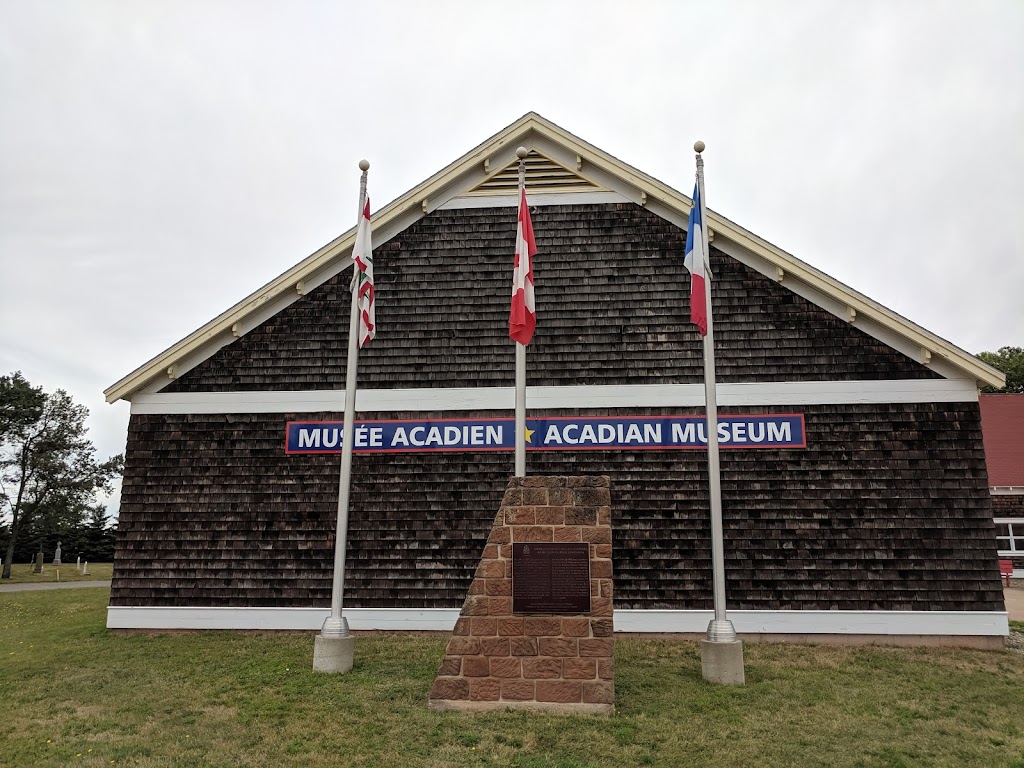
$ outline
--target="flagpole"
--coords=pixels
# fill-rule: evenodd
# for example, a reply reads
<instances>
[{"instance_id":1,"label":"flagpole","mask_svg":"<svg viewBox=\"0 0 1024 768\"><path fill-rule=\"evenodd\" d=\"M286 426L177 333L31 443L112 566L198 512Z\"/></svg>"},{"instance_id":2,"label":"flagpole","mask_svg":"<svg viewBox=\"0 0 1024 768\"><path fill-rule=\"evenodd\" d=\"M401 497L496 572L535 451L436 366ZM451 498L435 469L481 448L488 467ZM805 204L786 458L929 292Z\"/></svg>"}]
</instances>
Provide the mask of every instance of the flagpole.
<instances>
[{"instance_id":1,"label":"flagpole","mask_svg":"<svg viewBox=\"0 0 1024 768\"><path fill-rule=\"evenodd\" d=\"M744 680L742 649L732 622L727 618L719 447L711 285L713 281L709 274L704 281L707 321L707 332L703 340L710 502L712 547L714 619L709 622L702 650L703 677L707 680L723 683L742 684ZM702 257L706 266L710 263L710 229L706 213L702 151L706 148L701 140L693 144L696 155L697 180L701 225L704 229Z\"/></svg>"},{"instance_id":2,"label":"flagpole","mask_svg":"<svg viewBox=\"0 0 1024 768\"><path fill-rule=\"evenodd\" d=\"M354 419L357 377L359 319L360 313L357 292L356 266L353 262L353 275L351 283L351 304L348 343L343 432L332 589L331 612L324 622L314 650L314 671L347 672L352 666L352 638L347 620L342 613L352 461L354 442ZM359 199L359 221L361 221L367 193L368 162L361 159L359 166L361 172ZM336 647L325 644L325 640L336 644L341 640L341 645Z\"/></svg>"},{"instance_id":3,"label":"flagpole","mask_svg":"<svg viewBox=\"0 0 1024 768\"><path fill-rule=\"evenodd\" d=\"M526 347L523 343L516 342L515 399L515 477L526 477L525 431L526 425ZM516 150L516 154L519 159L519 169L518 200L522 200L525 187L525 160L529 151L524 147L520 147Z\"/></svg>"},{"instance_id":4,"label":"flagpole","mask_svg":"<svg viewBox=\"0 0 1024 768\"><path fill-rule=\"evenodd\" d=\"M722 511L718 432L716 382L714 352L713 317L711 294L712 279L705 279L704 284L706 296L707 320L707 332L703 339L704 371L706 406L708 457L712 538L713 590L715 618L708 624L707 637L708 641L727 642L736 641L736 632L726 613L726 600ZM694 144L696 155L697 181L699 193L700 215L705 234L703 238L704 263L709 264L708 222L706 216L703 161L701 153L704 149L703 141Z\"/></svg>"}]
</instances>

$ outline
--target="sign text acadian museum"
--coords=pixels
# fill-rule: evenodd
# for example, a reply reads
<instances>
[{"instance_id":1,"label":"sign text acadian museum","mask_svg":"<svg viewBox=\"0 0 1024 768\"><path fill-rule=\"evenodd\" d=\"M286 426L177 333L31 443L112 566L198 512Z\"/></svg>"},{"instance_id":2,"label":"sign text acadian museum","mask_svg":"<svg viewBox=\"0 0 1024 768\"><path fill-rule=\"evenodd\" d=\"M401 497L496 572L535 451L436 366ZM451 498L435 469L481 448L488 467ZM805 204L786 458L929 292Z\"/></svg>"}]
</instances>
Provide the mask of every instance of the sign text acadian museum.
<instances>
[{"instance_id":1,"label":"sign text acadian museum","mask_svg":"<svg viewBox=\"0 0 1024 768\"><path fill-rule=\"evenodd\" d=\"M527 418L527 450L660 450L705 448L707 441L705 416L656 416L588 417ZM363 421L355 423L354 453L368 453L439 451L514 451L514 418L485 418L481 419ZM805 448L806 444L803 414L775 414L771 415L719 415L718 442L723 449L758 448ZM286 454L332 453L341 451L343 423L336 421L309 421L287 423Z\"/></svg>"}]
</instances>

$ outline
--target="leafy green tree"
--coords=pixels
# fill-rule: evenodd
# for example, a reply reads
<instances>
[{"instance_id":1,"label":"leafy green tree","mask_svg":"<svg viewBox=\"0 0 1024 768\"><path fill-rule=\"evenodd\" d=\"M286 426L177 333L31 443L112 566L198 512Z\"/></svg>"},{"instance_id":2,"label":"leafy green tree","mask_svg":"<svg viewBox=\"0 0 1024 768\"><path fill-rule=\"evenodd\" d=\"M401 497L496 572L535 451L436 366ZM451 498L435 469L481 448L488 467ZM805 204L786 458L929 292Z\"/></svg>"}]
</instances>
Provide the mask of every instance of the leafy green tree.
<instances>
[{"instance_id":1,"label":"leafy green tree","mask_svg":"<svg viewBox=\"0 0 1024 768\"><path fill-rule=\"evenodd\" d=\"M0 440L5 440L10 436L13 440L39 419L46 397L41 387L33 387L22 375L19 370L8 376L0 376Z\"/></svg>"},{"instance_id":2,"label":"leafy green tree","mask_svg":"<svg viewBox=\"0 0 1024 768\"><path fill-rule=\"evenodd\" d=\"M83 406L76 405L66 392L58 389L53 394L44 394L41 388L33 387L18 373L0 378L0 408L3 430L0 434L0 515L10 519L2 578L10 578L10 565L22 529L33 528L38 532L43 525L57 529L69 522L81 521L88 506L94 502L97 492L108 492L123 468L123 458L119 455L101 462L96 459L94 446L88 438L85 423L89 411Z\"/></svg>"},{"instance_id":3,"label":"leafy green tree","mask_svg":"<svg viewBox=\"0 0 1024 768\"><path fill-rule=\"evenodd\" d=\"M999 349L997 353L987 352L980 352L977 356L985 362L1003 372L1006 376L1006 385L1002 390L991 387L984 388L983 392L1024 393L1024 348L1006 346Z\"/></svg>"}]
</instances>

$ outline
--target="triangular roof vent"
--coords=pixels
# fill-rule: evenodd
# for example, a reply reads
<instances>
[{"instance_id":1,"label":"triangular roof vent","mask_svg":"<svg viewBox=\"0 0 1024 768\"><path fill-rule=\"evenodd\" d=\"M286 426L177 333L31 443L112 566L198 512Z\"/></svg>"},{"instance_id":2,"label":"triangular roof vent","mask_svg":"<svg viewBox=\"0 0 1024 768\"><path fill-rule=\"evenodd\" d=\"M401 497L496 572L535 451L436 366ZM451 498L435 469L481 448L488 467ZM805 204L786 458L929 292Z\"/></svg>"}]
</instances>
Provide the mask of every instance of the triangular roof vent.
<instances>
[{"instance_id":1,"label":"triangular roof vent","mask_svg":"<svg viewBox=\"0 0 1024 768\"><path fill-rule=\"evenodd\" d=\"M526 181L528 193L603 191L603 188L571 170L541 154L535 150L531 150L526 158ZM489 195L515 195L518 187L518 161L514 161L465 194L474 196ZM582 160L577 164L582 166Z\"/></svg>"}]
</instances>

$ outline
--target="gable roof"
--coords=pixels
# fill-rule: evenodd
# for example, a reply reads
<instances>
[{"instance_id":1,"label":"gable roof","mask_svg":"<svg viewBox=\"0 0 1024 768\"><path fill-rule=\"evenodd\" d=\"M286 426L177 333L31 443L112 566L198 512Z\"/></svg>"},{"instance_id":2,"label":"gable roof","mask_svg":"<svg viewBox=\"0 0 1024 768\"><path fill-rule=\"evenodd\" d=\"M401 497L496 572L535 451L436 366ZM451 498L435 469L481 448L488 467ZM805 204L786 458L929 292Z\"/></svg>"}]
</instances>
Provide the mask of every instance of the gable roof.
<instances>
[{"instance_id":1,"label":"gable roof","mask_svg":"<svg viewBox=\"0 0 1024 768\"><path fill-rule=\"evenodd\" d=\"M1024 488L1024 394L982 394L979 398L982 421L983 440L990 487L1013 487Z\"/></svg>"},{"instance_id":2,"label":"gable roof","mask_svg":"<svg viewBox=\"0 0 1024 768\"><path fill-rule=\"evenodd\" d=\"M425 215L459 197L506 193L507 169L516 162L515 149L522 145L531 150L534 171L546 179L545 191L557 189L609 191L646 208L685 229L692 199L582 140L532 111L372 215L375 244L386 242ZM1000 388L1006 382L1003 374L977 358L848 287L709 209L707 213L715 247L757 269L831 312L859 325L868 333L949 378L967 378ZM104 390L108 403L127 398L140 391L156 391L348 266L356 232L353 227L214 319Z\"/></svg>"}]
</instances>

